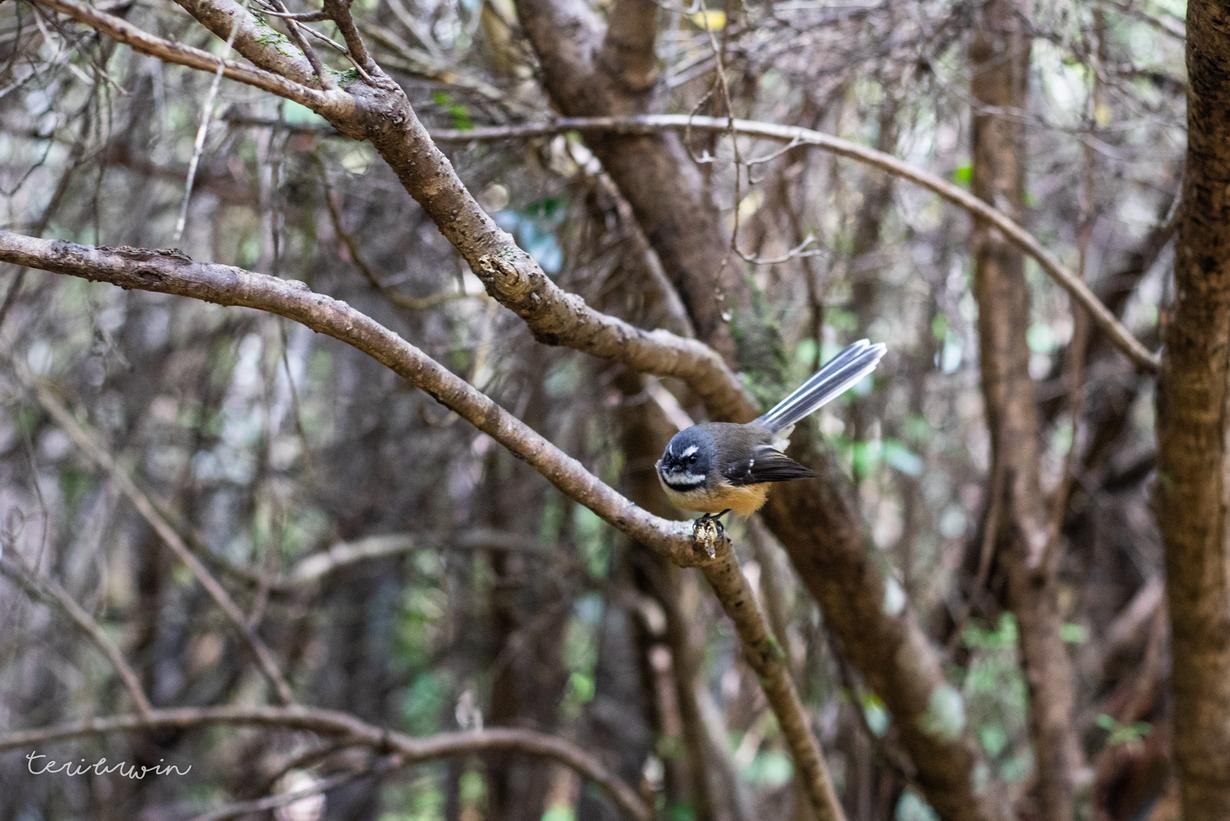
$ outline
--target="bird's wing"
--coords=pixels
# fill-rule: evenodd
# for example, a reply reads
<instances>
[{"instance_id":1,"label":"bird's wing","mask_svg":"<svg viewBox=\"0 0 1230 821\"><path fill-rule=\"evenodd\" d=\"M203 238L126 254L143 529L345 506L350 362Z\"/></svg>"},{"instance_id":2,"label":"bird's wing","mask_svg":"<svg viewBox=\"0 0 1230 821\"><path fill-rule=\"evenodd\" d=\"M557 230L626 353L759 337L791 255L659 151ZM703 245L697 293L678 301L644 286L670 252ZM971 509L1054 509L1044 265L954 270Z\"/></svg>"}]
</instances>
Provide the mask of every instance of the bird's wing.
<instances>
[{"instance_id":1,"label":"bird's wing","mask_svg":"<svg viewBox=\"0 0 1230 821\"><path fill-rule=\"evenodd\" d=\"M779 451L766 445L756 448L750 457L729 463L722 468L722 474L731 484L740 485L783 481L813 477L817 474L810 468L797 462Z\"/></svg>"}]
</instances>

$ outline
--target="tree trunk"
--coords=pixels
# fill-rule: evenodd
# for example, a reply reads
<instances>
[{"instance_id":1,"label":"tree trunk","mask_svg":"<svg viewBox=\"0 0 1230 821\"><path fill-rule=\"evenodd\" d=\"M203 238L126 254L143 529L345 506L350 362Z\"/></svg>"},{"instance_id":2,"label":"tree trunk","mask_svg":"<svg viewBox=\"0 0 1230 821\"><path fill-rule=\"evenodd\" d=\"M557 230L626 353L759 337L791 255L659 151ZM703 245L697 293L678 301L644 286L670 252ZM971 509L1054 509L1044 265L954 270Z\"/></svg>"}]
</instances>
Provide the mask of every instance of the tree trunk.
<instances>
[{"instance_id":1,"label":"tree trunk","mask_svg":"<svg viewBox=\"0 0 1230 821\"><path fill-rule=\"evenodd\" d=\"M1227 373L1230 350L1230 9L1215 0L1192 0L1188 7L1188 151L1175 268L1174 304L1164 336L1165 345L1158 391L1159 478L1157 483L1156 512L1164 543L1173 658L1174 750L1184 818L1224 818L1230 815L1230 553L1226 522L1228 453L1227 446Z\"/></svg>"},{"instance_id":2,"label":"tree trunk","mask_svg":"<svg viewBox=\"0 0 1230 821\"><path fill-rule=\"evenodd\" d=\"M1038 401L1029 371L1029 298L1023 255L987 225L976 224L973 239L975 260L974 285L979 314L981 382L991 440L993 485L1000 489L998 522L989 522L1007 570L1009 604L1017 620L1020 649L1029 695L1029 727L1035 758L1040 816L1054 821L1072 818L1075 777L1081 766L1081 754L1074 726L1074 695L1071 663L1060 635L1062 621L1057 586L1058 551L1051 541L1048 513L1040 478ZM1020 220L1025 205L1024 128L1015 113L1027 109L1030 44L1022 13L1013 0L991 0L982 7L969 50L974 102L972 192Z\"/></svg>"}]
</instances>

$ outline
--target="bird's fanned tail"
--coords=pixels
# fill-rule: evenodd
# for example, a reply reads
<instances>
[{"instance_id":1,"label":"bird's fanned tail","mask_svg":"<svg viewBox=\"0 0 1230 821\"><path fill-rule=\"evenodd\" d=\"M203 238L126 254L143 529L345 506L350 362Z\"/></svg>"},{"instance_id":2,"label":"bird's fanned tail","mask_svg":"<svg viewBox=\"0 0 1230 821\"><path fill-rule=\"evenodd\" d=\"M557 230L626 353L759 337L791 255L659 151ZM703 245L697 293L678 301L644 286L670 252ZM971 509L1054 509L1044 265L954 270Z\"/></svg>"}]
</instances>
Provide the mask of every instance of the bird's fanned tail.
<instances>
[{"instance_id":1,"label":"bird's fanned tail","mask_svg":"<svg viewBox=\"0 0 1230 821\"><path fill-rule=\"evenodd\" d=\"M886 351L886 347L879 343L873 345L864 338L848 346L820 368L821 369L797 389L758 419L757 423L776 433L786 431L799 421L817 410L846 391L874 370Z\"/></svg>"}]
</instances>

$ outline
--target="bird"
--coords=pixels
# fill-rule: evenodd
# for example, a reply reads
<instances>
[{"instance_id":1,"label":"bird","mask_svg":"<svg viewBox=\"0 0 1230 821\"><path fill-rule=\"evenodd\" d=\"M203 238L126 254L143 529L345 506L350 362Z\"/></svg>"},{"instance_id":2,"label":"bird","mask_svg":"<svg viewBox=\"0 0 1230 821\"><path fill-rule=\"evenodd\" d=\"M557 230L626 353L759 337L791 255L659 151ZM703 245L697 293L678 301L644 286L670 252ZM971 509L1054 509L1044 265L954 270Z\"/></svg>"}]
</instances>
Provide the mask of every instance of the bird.
<instances>
[{"instance_id":1,"label":"bird","mask_svg":"<svg viewBox=\"0 0 1230 821\"><path fill-rule=\"evenodd\" d=\"M750 423L703 422L680 431L671 438L655 468L669 502L684 512L703 514L699 520L719 519L729 512L746 518L764 506L773 483L816 477L815 471L783 454L794 425L855 385L874 370L887 350L885 345L862 339L847 346L774 407Z\"/></svg>"}]
</instances>

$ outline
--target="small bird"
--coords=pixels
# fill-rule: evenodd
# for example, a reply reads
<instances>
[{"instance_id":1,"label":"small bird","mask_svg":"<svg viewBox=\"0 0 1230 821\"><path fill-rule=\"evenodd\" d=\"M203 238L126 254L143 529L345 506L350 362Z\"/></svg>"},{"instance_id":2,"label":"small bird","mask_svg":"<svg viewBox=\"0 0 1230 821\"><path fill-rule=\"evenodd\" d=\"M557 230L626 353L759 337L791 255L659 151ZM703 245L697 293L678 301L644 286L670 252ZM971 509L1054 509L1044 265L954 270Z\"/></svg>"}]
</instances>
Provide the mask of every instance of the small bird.
<instances>
[{"instance_id":1,"label":"small bird","mask_svg":"<svg viewBox=\"0 0 1230 821\"><path fill-rule=\"evenodd\" d=\"M864 339L847 346L797 389L762 416L750 423L701 423L682 430L673 436L655 467L664 490L671 503L683 511L703 513L702 519L716 519L729 512L748 517L766 503L771 483L814 477L816 472L783 454L795 424L849 389L874 370L887 348Z\"/></svg>"}]
</instances>

